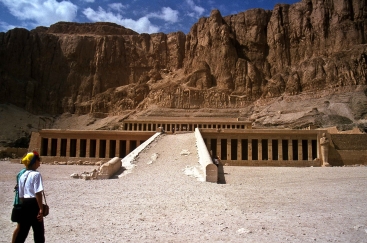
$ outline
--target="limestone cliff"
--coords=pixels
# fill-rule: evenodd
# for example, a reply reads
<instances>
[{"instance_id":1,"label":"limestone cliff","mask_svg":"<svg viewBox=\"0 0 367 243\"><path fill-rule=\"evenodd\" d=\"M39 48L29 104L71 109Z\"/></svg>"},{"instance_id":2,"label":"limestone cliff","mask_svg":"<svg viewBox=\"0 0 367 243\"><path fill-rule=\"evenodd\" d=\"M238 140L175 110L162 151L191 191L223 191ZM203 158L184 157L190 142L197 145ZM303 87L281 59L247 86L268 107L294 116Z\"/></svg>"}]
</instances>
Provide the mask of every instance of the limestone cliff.
<instances>
[{"instance_id":1,"label":"limestone cliff","mask_svg":"<svg viewBox=\"0 0 367 243\"><path fill-rule=\"evenodd\" d=\"M367 82L367 2L358 0L303 0L293 5L279 4L271 11L255 9L222 18L220 11L214 10L208 18L202 18L193 26L187 35L181 32L172 33L140 34L115 24L107 23L83 24L59 22L49 27L39 27L31 31L23 29L14 29L0 35L0 103L10 103L34 113L46 113L57 115L67 112L73 114L94 114L94 116L123 115L138 108L147 114L151 107L178 109L235 109L235 114L250 117L260 125L280 125L305 120L302 124L314 123L327 124L326 116L335 115L347 118L349 123L367 119L367 99L365 93ZM332 100L342 100L348 110L344 115L337 109L325 108L324 104ZM315 107L320 114L310 120L306 119L308 112L314 112ZM272 113L269 108L262 110L268 104L280 104ZM283 114L294 111L290 122ZM320 101L310 106L308 99ZM346 92L351 96L335 97Z\"/></svg>"}]
</instances>

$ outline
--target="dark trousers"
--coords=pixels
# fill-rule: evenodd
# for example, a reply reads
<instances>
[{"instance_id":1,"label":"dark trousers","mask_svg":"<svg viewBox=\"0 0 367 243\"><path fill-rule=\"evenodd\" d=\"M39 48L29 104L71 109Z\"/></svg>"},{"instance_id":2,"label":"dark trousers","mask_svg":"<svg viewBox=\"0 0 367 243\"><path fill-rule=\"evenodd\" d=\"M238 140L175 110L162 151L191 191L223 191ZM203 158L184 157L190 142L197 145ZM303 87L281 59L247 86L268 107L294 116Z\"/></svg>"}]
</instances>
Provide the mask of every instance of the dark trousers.
<instances>
[{"instance_id":1,"label":"dark trousers","mask_svg":"<svg viewBox=\"0 0 367 243\"><path fill-rule=\"evenodd\" d=\"M16 243L24 243L28 235L30 228L31 227L32 227L34 235L34 242L37 243L43 243L45 242L44 231L44 223L37 220L37 216L39 211L39 206L38 208L37 200L34 198L30 199L23 199L23 210L24 214L21 221L19 223L20 229L17 236L15 240Z\"/></svg>"}]
</instances>

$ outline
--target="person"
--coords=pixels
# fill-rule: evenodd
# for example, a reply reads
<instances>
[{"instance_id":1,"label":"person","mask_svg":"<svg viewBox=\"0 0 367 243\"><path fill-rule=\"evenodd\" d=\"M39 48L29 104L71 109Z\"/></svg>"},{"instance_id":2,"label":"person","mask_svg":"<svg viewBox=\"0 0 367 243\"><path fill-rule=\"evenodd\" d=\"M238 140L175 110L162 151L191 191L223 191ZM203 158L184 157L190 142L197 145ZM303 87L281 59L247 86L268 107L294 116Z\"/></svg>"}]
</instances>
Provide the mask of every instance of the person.
<instances>
[{"instance_id":1,"label":"person","mask_svg":"<svg viewBox=\"0 0 367 243\"><path fill-rule=\"evenodd\" d=\"M20 204L19 199L18 183L21 176L26 172L26 168L24 168L17 174L16 178L16 182L17 182L14 192L15 190L15 196L13 206ZM19 229L19 224L17 221L17 226L14 231L13 234L12 239L12 243L16 242L15 241L15 239L18 233L20 228Z\"/></svg>"},{"instance_id":2,"label":"person","mask_svg":"<svg viewBox=\"0 0 367 243\"><path fill-rule=\"evenodd\" d=\"M220 160L218 156L216 155L215 157L214 155L213 162L218 168Z\"/></svg>"},{"instance_id":3,"label":"person","mask_svg":"<svg viewBox=\"0 0 367 243\"><path fill-rule=\"evenodd\" d=\"M29 153L22 159L22 163L26 166L27 171L21 176L18 183L19 189L19 197L23 206L24 214L23 218L18 222L19 226L19 231L15 238L15 243L21 243L25 242L29 232L31 226L34 234L34 243L44 243L45 241L44 233L43 210L43 203L42 199L43 185L41 174L37 170L40 166L41 159L39 154L35 151Z\"/></svg>"}]
</instances>

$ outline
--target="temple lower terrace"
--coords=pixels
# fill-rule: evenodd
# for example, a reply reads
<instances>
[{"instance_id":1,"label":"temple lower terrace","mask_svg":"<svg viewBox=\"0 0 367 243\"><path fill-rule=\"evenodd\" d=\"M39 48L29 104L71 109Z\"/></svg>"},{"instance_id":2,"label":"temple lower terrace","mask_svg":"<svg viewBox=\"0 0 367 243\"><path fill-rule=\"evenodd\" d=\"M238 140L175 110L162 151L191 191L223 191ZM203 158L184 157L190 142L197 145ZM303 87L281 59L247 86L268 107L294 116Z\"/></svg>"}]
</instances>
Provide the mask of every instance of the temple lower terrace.
<instances>
[{"instance_id":1,"label":"temple lower terrace","mask_svg":"<svg viewBox=\"0 0 367 243\"><path fill-rule=\"evenodd\" d=\"M302 130L280 129L253 129L250 122L237 119L212 119L206 122L201 118L190 119L185 118L181 119L148 119L126 120L123 125L123 129L111 131L61 130L44 129L37 133L33 133L30 144L29 149L39 149L44 163L81 163L92 164L98 162L102 164L116 157L124 159L138 148L142 151L149 143L143 144L148 140L163 134L171 136L181 133L195 133L200 160L204 171L208 169L207 173L217 173L216 170L209 172L208 165L213 163L212 158L218 156L220 160L220 166L282 166L297 167L320 166L338 166L360 164L366 164L367 151L363 145L367 143L367 135L357 131L352 134L340 134L333 130L318 130L314 129ZM199 146L198 139L202 139L204 146Z\"/></svg>"}]
</instances>

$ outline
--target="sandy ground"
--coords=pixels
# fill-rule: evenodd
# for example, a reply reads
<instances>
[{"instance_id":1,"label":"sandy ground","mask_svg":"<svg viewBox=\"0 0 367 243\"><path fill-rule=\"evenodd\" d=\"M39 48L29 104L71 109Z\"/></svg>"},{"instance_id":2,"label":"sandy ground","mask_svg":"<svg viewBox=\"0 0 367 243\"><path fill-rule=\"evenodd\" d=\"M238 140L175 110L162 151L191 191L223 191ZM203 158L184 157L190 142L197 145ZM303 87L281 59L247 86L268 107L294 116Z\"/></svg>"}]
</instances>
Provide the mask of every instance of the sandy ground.
<instances>
[{"instance_id":1,"label":"sandy ground","mask_svg":"<svg viewBox=\"0 0 367 243\"><path fill-rule=\"evenodd\" d=\"M69 174L90 171L97 167L81 166L41 165L39 170L43 176L47 201L50 206L50 214L45 220L46 242L281 242L367 242L367 167L301 168L267 167L225 167L221 176L224 184L207 183L186 174L198 167L198 159L193 134L165 135L159 141L152 144L135 162L135 166L131 171L127 171L118 179L85 181L81 179L71 179ZM9 220L12 207L15 176L23 165L1 160L0 183L1 190L0 199L0 242L9 242L15 225ZM33 242L33 234L30 233L26 242ZM188 150L190 155L181 155L182 150ZM151 157L158 152L158 157L154 162Z\"/></svg>"}]
</instances>

